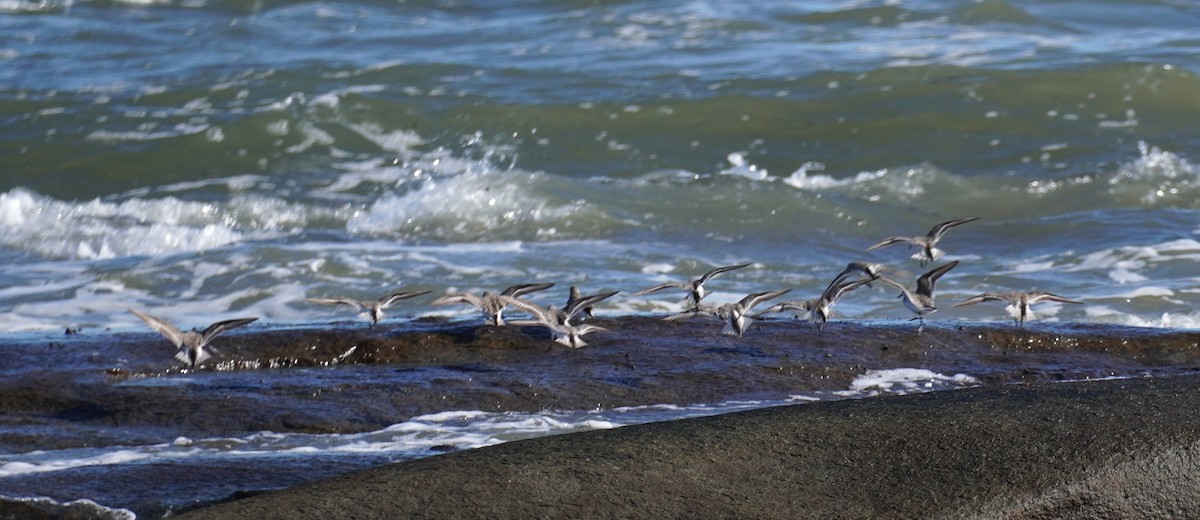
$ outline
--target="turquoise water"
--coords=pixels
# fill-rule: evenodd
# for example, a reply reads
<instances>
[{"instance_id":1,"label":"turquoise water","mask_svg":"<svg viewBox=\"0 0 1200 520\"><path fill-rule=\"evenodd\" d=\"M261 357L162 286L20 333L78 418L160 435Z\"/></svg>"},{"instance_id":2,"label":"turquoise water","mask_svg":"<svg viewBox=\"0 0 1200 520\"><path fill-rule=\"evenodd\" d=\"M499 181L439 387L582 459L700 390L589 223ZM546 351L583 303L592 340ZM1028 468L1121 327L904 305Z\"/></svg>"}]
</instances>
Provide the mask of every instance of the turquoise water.
<instances>
[{"instance_id":1,"label":"turquoise water","mask_svg":"<svg viewBox=\"0 0 1200 520\"><path fill-rule=\"evenodd\" d=\"M963 263L940 289L954 299L986 290L1047 289L1088 302L1062 311L1059 319L1171 327L1194 325L1191 263L1197 257L1195 123L1200 104L1196 56L1200 10L1188 1L1012 2L975 2L477 2L7 2L0 5L0 150L0 331L138 326L124 308L138 305L199 322L236 312L275 322L325 321L330 310L297 303L307 296L374 296L400 286L444 290L497 288L537 278L625 292L743 260L759 264L715 286L718 300L779 286L816 293L850 259L910 263L901 250L862 251L886 236L922 234L937 222L973 215L982 220L950 233L943 248ZM850 316L903 317L889 296L880 292L846 301ZM677 302L618 297L616 311L666 310ZM958 310L942 319L991 319L987 311Z\"/></svg>"}]
</instances>

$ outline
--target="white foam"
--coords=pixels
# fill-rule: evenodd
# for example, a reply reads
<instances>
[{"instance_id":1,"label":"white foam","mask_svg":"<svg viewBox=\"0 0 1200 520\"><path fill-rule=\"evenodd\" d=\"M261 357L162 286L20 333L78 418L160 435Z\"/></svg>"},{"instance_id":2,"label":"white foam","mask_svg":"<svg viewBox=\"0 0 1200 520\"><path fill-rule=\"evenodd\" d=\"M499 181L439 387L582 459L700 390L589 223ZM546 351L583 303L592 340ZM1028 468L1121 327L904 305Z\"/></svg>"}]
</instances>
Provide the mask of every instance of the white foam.
<instances>
[{"instance_id":1,"label":"white foam","mask_svg":"<svg viewBox=\"0 0 1200 520\"><path fill-rule=\"evenodd\" d=\"M1133 162L1122 166L1108 180L1110 192L1119 197L1124 195L1134 197L1142 204L1153 205L1194 199L1200 180L1200 168L1176 154L1151 146L1144 142L1139 142L1140 157Z\"/></svg>"},{"instance_id":2,"label":"white foam","mask_svg":"<svg viewBox=\"0 0 1200 520\"><path fill-rule=\"evenodd\" d=\"M376 124L358 123L348 127L375 144L382 150L404 155L410 154L412 149L425 143L424 139L414 131L405 130L386 131ZM383 89L382 85L377 85L378 89Z\"/></svg>"},{"instance_id":3,"label":"white foam","mask_svg":"<svg viewBox=\"0 0 1200 520\"><path fill-rule=\"evenodd\" d=\"M41 451L28 453L24 460L11 461L0 465L0 478L40 473L52 472L82 467L129 463L148 459L152 454L141 450L120 448L112 451L101 451L96 454L77 457L60 457L65 453L72 454L89 453L89 450L78 449L59 452ZM18 458L9 456L5 458Z\"/></svg>"},{"instance_id":4,"label":"white foam","mask_svg":"<svg viewBox=\"0 0 1200 520\"><path fill-rule=\"evenodd\" d=\"M1175 296L1176 292L1168 287L1153 285L1140 286L1125 288L1110 286L1104 289L1094 291L1089 295L1089 299L1105 299L1128 300L1143 298L1169 298Z\"/></svg>"},{"instance_id":5,"label":"white foam","mask_svg":"<svg viewBox=\"0 0 1200 520\"><path fill-rule=\"evenodd\" d=\"M383 196L365 209L351 216L346 226L347 231L360 235L436 236L444 240L467 239L484 239L498 233L508 234L511 230L540 235L554 235L558 226L575 215L580 206L575 204L554 206L546 199L535 195L533 191L546 175L537 173L496 172L492 173L466 173L445 178L427 180L418 188L403 194Z\"/></svg>"},{"instance_id":6,"label":"white foam","mask_svg":"<svg viewBox=\"0 0 1200 520\"><path fill-rule=\"evenodd\" d=\"M60 515L64 518L89 518L99 520L135 520L137 515L128 509L107 507L90 500L82 499L66 502L60 502L47 497L10 497L0 496L0 500L36 504L40 510L51 512L56 516Z\"/></svg>"},{"instance_id":7,"label":"white foam","mask_svg":"<svg viewBox=\"0 0 1200 520\"><path fill-rule=\"evenodd\" d=\"M57 201L20 187L0 195L0 244L54 258L74 258L93 259L206 250L243 240L243 234L229 226L218 208L210 204L184 201L172 198L153 200L136 199L118 203L103 202L98 199L81 203Z\"/></svg>"},{"instance_id":8,"label":"white foam","mask_svg":"<svg viewBox=\"0 0 1200 520\"><path fill-rule=\"evenodd\" d=\"M1200 328L1200 311L1190 311L1183 313L1177 313L1165 312L1161 314L1148 317L1143 315L1133 314L1102 305L1089 305L1085 310L1088 316L1095 321L1105 323L1137 327L1184 329L1195 329Z\"/></svg>"},{"instance_id":9,"label":"white foam","mask_svg":"<svg viewBox=\"0 0 1200 520\"><path fill-rule=\"evenodd\" d=\"M654 263L645 265L641 268L641 272L648 275L655 274L664 274L673 272L676 268L674 264L664 263Z\"/></svg>"},{"instance_id":10,"label":"white foam","mask_svg":"<svg viewBox=\"0 0 1200 520\"><path fill-rule=\"evenodd\" d=\"M227 188L231 191L245 191L268 181L266 176L246 174L248 175L242 175L176 183L160 186L153 189L154 192L182 192L217 186L223 186Z\"/></svg>"},{"instance_id":11,"label":"white foam","mask_svg":"<svg viewBox=\"0 0 1200 520\"><path fill-rule=\"evenodd\" d=\"M808 162L804 164L787 178L783 182L795 188L805 190L822 190L849 185L873 179L885 174L886 170L882 170L872 173L861 173L854 177L843 179L836 179L828 175L810 175L809 171L820 171L826 169L823 163Z\"/></svg>"},{"instance_id":12,"label":"white foam","mask_svg":"<svg viewBox=\"0 0 1200 520\"><path fill-rule=\"evenodd\" d=\"M918 391L928 391L943 388L952 388L973 386L981 383L975 378L965 374L959 374L948 376L925 369L905 368L900 369L870 370L853 380L850 385L850 389L855 392L879 391L900 394Z\"/></svg>"},{"instance_id":13,"label":"white foam","mask_svg":"<svg viewBox=\"0 0 1200 520\"><path fill-rule=\"evenodd\" d=\"M925 194L928 189L936 184L954 184L958 182L956 177L929 165L920 165L906 168L886 169L860 173L846 178L838 179L828 175L810 175L810 170L821 170L825 167L819 163L805 163L782 182L798 189L812 191L841 190L841 191L868 192L868 200L880 200L883 195L902 200L909 200Z\"/></svg>"},{"instance_id":14,"label":"white foam","mask_svg":"<svg viewBox=\"0 0 1200 520\"><path fill-rule=\"evenodd\" d=\"M352 453L404 458L429 455L431 449L449 446L459 449L482 447L512 440L576 431L614 428L626 424L598 416L592 412L495 413L478 411L451 411L424 415L377 431L352 434L301 434L261 432L238 438L195 439L180 437L171 442L151 445L40 451L5 456L0 468L0 478L60 471L92 466L127 464L158 460L192 460L211 458L228 458L306 456L329 453ZM623 415L643 413L642 409L631 409ZM660 412L649 417L664 417Z\"/></svg>"},{"instance_id":15,"label":"white foam","mask_svg":"<svg viewBox=\"0 0 1200 520\"><path fill-rule=\"evenodd\" d=\"M1125 268L1112 269L1108 274L1109 278L1118 283L1122 284L1129 283L1142 282L1148 280L1146 276L1133 272Z\"/></svg>"},{"instance_id":16,"label":"white foam","mask_svg":"<svg viewBox=\"0 0 1200 520\"><path fill-rule=\"evenodd\" d=\"M62 5L61 3L49 0L39 0L35 1L27 0L0 0L0 13L30 13L47 12L59 9ZM7 59L15 59L18 55L15 50L9 49L0 49L0 58Z\"/></svg>"},{"instance_id":17,"label":"white foam","mask_svg":"<svg viewBox=\"0 0 1200 520\"><path fill-rule=\"evenodd\" d=\"M767 170L750 163L745 158L744 152L735 152L728 155L727 159L731 166L718 172L722 175L742 177L748 179L756 181L764 181L773 180L768 175Z\"/></svg>"},{"instance_id":18,"label":"white foam","mask_svg":"<svg viewBox=\"0 0 1200 520\"><path fill-rule=\"evenodd\" d=\"M151 131L119 131L97 130L93 131L86 136L85 140L107 142L136 141L146 141L157 140L202 133L209 129L209 125L198 125L181 123L176 125L169 130Z\"/></svg>"}]
</instances>

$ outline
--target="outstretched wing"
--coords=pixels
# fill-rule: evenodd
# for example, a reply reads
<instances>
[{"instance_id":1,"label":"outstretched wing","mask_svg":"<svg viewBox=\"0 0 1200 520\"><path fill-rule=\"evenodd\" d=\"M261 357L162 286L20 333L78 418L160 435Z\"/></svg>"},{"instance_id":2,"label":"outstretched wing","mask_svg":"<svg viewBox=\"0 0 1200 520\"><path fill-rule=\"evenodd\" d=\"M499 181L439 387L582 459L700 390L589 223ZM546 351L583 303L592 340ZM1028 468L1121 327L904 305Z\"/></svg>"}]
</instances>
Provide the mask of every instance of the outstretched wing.
<instances>
[{"instance_id":1,"label":"outstretched wing","mask_svg":"<svg viewBox=\"0 0 1200 520\"><path fill-rule=\"evenodd\" d=\"M893 236L867 248L866 251L869 251L899 243L915 243L914 237L907 237Z\"/></svg>"},{"instance_id":2,"label":"outstretched wing","mask_svg":"<svg viewBox=\"0 0 1200 520\"><path fill-rule=\"evenodd\" d=\"M690 290L692 286L688 283L678 282L667 282L662 284L634 293L635 296L640 296L650 294L668 289L677 289Z\"/></svg>"},{"instance_id":3,"label":"outstretched wing","mask_svg":"<svg viewBox=\"0 0 1200 520\"><path fill-rule=\"evenodd\" d=\"M917 281L917 294L932 298L935 284L938 279L947 272L957 266L960 261L956 260L931 270L920 277Z\"/></svg>"},{"instance_id":4,"label":"outstretched wing","mask_svg":"<svg viewBox=\"0 0 1200 520\"><path fill-rule=\"evenodd\" d=\"M837 283L836 285L832 285L821 295L821 299L826 300L830 306L845 294L851 291L869 283L874 280L868 278L847 282Z\"/></svg>"},{"instance_id":5,"label":"outstretched wing","mask_svg":"<svg viewBox=\"0 0 1200 520\"><path fill-rule=\"evenodd\" d=\"M465 303L481 309L483 304L482 298L476 295L468 293L451 293L435 299L429 304L434 305L443 305L460 304Z\"/></svg>"},{"instance_id":6,"label":"outstretched wing","mask_svg":"<svg viewBox=\"0 0 1200 520\"><path fill-rule=\"evenodd\" d=\"M161 334L174 344L177 348L181 348L183 343L183 333L176 327L164 320L144 313L131 307L129 311L136 315L154 330Z\"/></svg>"},{"instance_id":7,"label":"outstretched wing","mask_svg":"<svg viewBox=\"0 0 1200 520\"><path fill-rule=\"evenodd\" d=\"M426 290L422 291L412 291L400 292L389 295L379 300L379 306L382 308L387 308L397 301L408 299L430 293L430 290Z\"/></svg>"},{"instance_id":8,"label":"outstretched wing","mask_svg":"<svg viewBox=\"0 0 1200 520\"><path fill-rule=\"evenodd\" d=\"M206 344L217 336L226 331L246 325L259 319L255 317L253 318L244 318L228 320L217 322L209 326L201 333L202 339L202 344Z\"/></svg>"},{"instance_id":9,"label":"outstretched wing","mask_svg":"<svg viewBox=\"0 0 1200 520\"><path fill-rule=\"evenodd\" d=\"M502 304L513 307L530 314L539 322L550 325L556 324L554 318L548 310L534 303L519 299L514 297L501 295L497 298Z\"/></svg>"},{"instance_id":10,"label":"outstretched wing","mask_svg":"<svg viewBox=\"0 0 1200 520\"><path fill-rule=\"evenodd\" d=\"M665 318L663 319L670 322L681 321L697 317L717 316L716 311L711 308L693 308Z\"/></svg>"},{"instance_id":11,"label":"outstretched wing","mask_svg":"<svg viewBox=\"0 0 1200 520\"><path fill-rule=\"evenodd\" d=\"M586 324L575 327L574 330L576 335L581 336L585 335L592 332L600 331L605 332L609 331L609 329L602 327L590 324Z\"/></svg>"},{"instance_id":12,"label":"outstretched wing","mask_svg":"<svg viewBox=\"0 0 1200 520\"><path fill-rule=\"evenodd\" d=\"M845 269L835 276L826 289L825 292L829 292L830 289L841 282L848 276L856 272L863 273L869 277L874 276L869 265L863 262L856 261L848 263Z\"/></svg>"},{"instance_id":13,"label":"outstretched wing","mask_svg":"<svg viewBox=\"0 0 1200 520\"><path fill-rule=\"evenodd\" d=\"M311 303L331 305L346 305L358 308L363 308L364 306L360 301L347 298L309 298L304 301Z\"/></svg>"},{"instance_id":14,"label":"outstretched wing","mask_svg":"<svg viewBox=\"0 0 1200 520\"><path fill-rule=\"evenodd\" d=\"M753 264L751 263L745 263L741 264L719 267L706 273L698 279L697 284L703 284L713 277L720 274L730 271L747 267Z\"/></svg>"},{"instance_id":15,"label":"outstretched wing","mask_svg":"<svg viewBox=\"0 0 1200 520\"><path fill-rule=\"evenodd\" d=\"M990 293L983 293L954 304L951 306L956 307L960 307L991 301L1008 301L1004 294Z\"/></svg>"},{"instance_id":16,"label":"outstretched wing","mask_svg":"<svg viewBox=\"0 0 1200 520\"><path fill-rule=\"evenodd\" d=\"M539 283L537 284L526 284L516 285L506 288L502 293L503 296L518 297L534 292L545 290L555 285L554 283Z\"/></svg>"},{"instance_id":17,"label":"outstretched wing","mask_svg":"<svg viewBox=\"0 0 1200 520\"><path fill-rule=\"evenodd\" d=\"M614 291L584 296L579 296L577 290L572 293L572 297L568 302L567 306L562 310L568 318L574 317L579 312L592 306L599 302L611 297L619 293L619 291Z\"/></svg>"},{"instance_id":18,"label":"outstretched wing","mask_svg":"<svg viewBox=\"0 0 1200 520\"><path fill-rule=\"evenodd\" d=\"M745 311L748 311L759 303L773 299L789 292L790 292L790 288L786 290L781 290L751 294L742 299L739 303Z\"/></svg>"},{"instance_id":19,"label":"outstretched wing","mask_svg":"<svg viewBox=\"0 0 1200 520\"><path fill-rule=\"evenodd\" d=\"M760 319L766 315L771 314L781 313L789 311L804 312L809 312L811 303L810 302L788 301L776 304L759 313L755 314L755 319Z\"/></svg>"},{"instance_id":20,"label":"outstretched wing","mask_svg":"<svg viewBox=\"0 0 1200 520\"><path fill-rule=\"evenodd\" d=\"M1083 302L1078 301L1054 294L1042 291L1036 291L1029 293L1028 298L1029 303L1032 304L1044 301L1051 301L1063 303L1082 304Z\"/></svg>"},{"instance_id":21,"label":"outstretched wing","mask_svg":"<svg viewBox=\"0 0 1200 520\"><path fill-rule=\"evenodd\" d=\"M935 242L940 239L943 234L950 229L979 219L979 217L974 217L972 218L960 219L943 222L934 226L927 235L931 239Z\"/></svg>"}]
</instances>

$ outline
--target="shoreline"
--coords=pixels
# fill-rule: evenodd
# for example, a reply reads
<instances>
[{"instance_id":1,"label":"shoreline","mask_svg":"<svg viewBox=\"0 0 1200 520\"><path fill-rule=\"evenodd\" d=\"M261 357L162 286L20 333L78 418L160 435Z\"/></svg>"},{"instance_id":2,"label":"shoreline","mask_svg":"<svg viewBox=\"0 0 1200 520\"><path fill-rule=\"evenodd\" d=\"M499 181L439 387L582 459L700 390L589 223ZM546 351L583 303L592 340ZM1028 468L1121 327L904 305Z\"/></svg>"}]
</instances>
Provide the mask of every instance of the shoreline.
<instances>
[{"instance_id":1,"label":"shoreline","mask_svg":"<svg viewBox=\"0 0 1200 520\"><path fill-rule=\"evenodd\" d=\"M576 350L557 345L541 327L497 327L425 321L372 329L336 323L321 327L235 331L217 338L218 354L194 371L181 369L169 344L155 332L66 335L59 341L11 342L5 349L12 366L31 369L13 372L0 383L0 412L54 425L66 420L74 434L54 439L0 436L0 445L16 451L126 442L168 442L181 435L196 437L229 435L249 431L347 433L377 430L411 417L450 410L510 411L571 410L662 404L687 405L735 400L773 400L795 395L844 391L867 371L917 367L949 376L966 373L980 385L1190 374L1200 370L1200 332L1079 324L1018 328L993 324L930 326L920 336L908 325L833 322L821 333L799 319L758 323L741 338L720 335L718 322L668 323L657 317L628 316L595 320L612 331L592 335L589 346ZM113 423L144 428L145 438L109 438L102 430ZM44 385L46 359L56 359L55 386ZM260 407L263 398L271 398L274 408L269 414ZM88 424L101 429L77 430Z\"/></svg>"},{"instance_id":2,"label":"shoreline","mask_svg":"<svg viewBox=\"0 0 1200 520\"><path fill-rule=\"evenodd\" d=\"M597 319L614 330L594 337L587 348L573 349L554 344L544 329L423 322L371 329L337 323L319 327L236 331L218 338L220 354L198 371L181 370L171 357L174 352L156 332L66 336L63 342L9 342L9 359L24 370L0 381L0 411L14 427L0 435L0 449L17 454L59 450L98 449L98 457L128 447L245 437L254 433L341 435L380 431L424 414L464 410L492 413L614 409L622 407L786 400L797 396L836 400L978 385L991 388L1122 377L1197 375L1200 370L1200 332L1061 323L1021 329L995 324L928 327L921 336L905 325L834 322L819 334L807 323L789 320L759 323L741 339L720 335L718 322L667 323L654 316ZM151 456L150 463L83 466L0 479L0 496L46 496L60 500L87 498L149 518L239 496L313 482L397 459L286 458L258 460L254 474L244 472L244 461L206 458L160 461ZM459 438L407 456L441 455L473 445ZM873 376L891 371L916 373L913 384L900 376Z\"/></svg>"},{"instance_id":3,"label":"shoreline","mask_svg":"<svg viewBox=\"0 0 1200 520\"><path fill-rule=\"evenodd\" d=\"M815 518L819 517L1060 518L1196 516L1200 511L1200 420L1200 375L1082 382L1019 384L781 407L526 440L395 464L202 508L178 517L193 520L225 518L551 518L574 517L643 518Z\"/></svg>"}]
</instances>

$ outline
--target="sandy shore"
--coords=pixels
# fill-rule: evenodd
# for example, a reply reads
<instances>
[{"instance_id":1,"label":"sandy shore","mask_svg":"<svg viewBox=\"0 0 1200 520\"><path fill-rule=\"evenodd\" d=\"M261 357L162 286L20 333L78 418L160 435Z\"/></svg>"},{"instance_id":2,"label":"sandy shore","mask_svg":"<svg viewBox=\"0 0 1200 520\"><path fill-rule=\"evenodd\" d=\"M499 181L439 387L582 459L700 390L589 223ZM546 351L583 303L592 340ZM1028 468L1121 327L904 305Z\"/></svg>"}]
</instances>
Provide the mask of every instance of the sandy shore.
<instances>
[{"instance_id":1,"label":"sandy shore","mask_svg":"<svg viewBox=\"0 0 1200 520\"><path fill-rule=\"evenodd\" d=\"M402 463L209 507L181 516L188 519L413 518L873 518L898 517L991 518L1160 518L1200 516L1200 377L1181 377L997 386L914 395L819 403L529 440Z\"/></svg>"}]
</instances>

